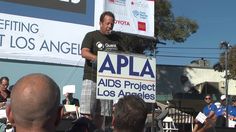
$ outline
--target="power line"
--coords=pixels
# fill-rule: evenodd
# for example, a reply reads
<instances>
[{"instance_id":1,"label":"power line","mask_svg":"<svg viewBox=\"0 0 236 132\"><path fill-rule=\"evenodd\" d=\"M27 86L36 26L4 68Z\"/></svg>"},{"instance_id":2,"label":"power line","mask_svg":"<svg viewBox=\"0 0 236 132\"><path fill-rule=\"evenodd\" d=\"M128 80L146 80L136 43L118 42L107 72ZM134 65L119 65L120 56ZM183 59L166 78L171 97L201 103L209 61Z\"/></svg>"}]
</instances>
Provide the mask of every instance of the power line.
<instances>
[{"instance_id":1,"label":"power line","mask_svg":"<svg viewBox=\"0 0 236 132\"><path fill-rule=\"evenodd\" d=\"M174 51L174 52L162 50L161 51L159 50L158 49L157 53L163 53L176 54L200 54L211 55L215 55L220 53L214 52L206 52L208 53L204 52L205 53L202 52L198 52L200 51L195 52L189 51L190 52L183 51L185 52L179 51L178 52Z\"/></svg>"},{"instance_id":2,"label":"power line","mask_svg":"<svg viewBox=\"0 0 236 132\"><path fill-rule=\"evenodd\" d=\"M216 57L206 57L200 56L202 57L197 56L199 57L195 56L185 56L171 55L157 55L155 56L164 57L168 57L181 58L200 58L213 59L217 59L217 60L220 58Z\"/></svg>"},{"instance_id":3,"label":"power line","mask_svg":"<svg viewBox=\"0 0 236 132\"><path fill-rule=\"evenodd\" d=\"M213 48L207 47L209 48L205 47L204 48L202 47L157 47L158 50L158 48L167 49L196 49L207 50L211 49L212 50L222 50L219 48Z\"/></svg>"}]
</instances>

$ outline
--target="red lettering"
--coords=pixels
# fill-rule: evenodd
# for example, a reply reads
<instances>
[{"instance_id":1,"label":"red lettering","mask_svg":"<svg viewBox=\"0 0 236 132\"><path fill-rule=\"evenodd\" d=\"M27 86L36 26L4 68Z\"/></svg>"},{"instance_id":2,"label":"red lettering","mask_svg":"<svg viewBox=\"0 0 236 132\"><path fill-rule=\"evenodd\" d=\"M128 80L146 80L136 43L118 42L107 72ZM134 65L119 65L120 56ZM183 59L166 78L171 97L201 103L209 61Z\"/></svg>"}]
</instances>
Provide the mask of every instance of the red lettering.
<instances>
[{"instance_id":1,"label":"red lettering","mask_svg":"<svg viewBox=\"0 0 236 132\"><path fill-rule=\"evenodd\" d=\"M130 26L130 23L127 21L119 20L115 20L115 24L123 25L127 25Z\"/></svg>"}]
</instances>

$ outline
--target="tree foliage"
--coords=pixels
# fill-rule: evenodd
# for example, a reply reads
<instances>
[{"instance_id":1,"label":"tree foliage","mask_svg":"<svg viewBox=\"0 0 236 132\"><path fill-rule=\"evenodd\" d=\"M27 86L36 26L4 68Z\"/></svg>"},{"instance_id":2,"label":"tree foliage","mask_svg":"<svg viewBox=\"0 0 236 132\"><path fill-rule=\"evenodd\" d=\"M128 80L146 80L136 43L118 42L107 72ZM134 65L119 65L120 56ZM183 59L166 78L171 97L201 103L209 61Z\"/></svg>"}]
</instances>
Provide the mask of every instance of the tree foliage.
<instances>
[{"instance_id":1,"label":"tree foliage","mask_svg":"<svg viewBox=\"0 0 236 132\"><path fill-rule=\"evenodd\" d=\"M233 46L230 50L229 54L229 58L228 63L229 63L229 67L228 70L229 68L230 77L234 79L236 79L236 64L235 66L236 62L236 46Z\"/></svg>"},{"instance_id":2,"label":"tree foliage","mask_svg":"<svg viewBox=\"0 0 236 132\"><path fill-rule=\"evenodd\" d=\"M182 16L175 17L172 11L171 10L172 6L170 2L167 0L156 0L155 7L155 37L156 35L158 39L163 40L172 40L172 41L180 43L183 42L194 33L196 33L196 32L198 28L198 24L194 21L190 19L186 18Z\"/></svg>"},{"instance_id":3,"label":"tree foliage","mask_svg":"<svg viewBox=\"0 0 236 132\"><path fill-rule=\"evenodd\" d=\"M228 67L227 68L229 72L228 77L228 78L232 79L236 79L236 46L232 46L234 47L230 47L228 51L227 64ZM224 71L225 69L226 60L225 53L227 52L224 52L220 54L220 56L219 63L218 63L214 65L214 69L218 70L219 71Z\"/></svg>"},{"instance_id":4,"label":"tree foliage","mask_svg":"<svg viewBox=\"0 0 236 132\"><path fill-rule=\"evenodd\" d=\"M142 53L143 55L144 50L148 49L152 51L156 50L156 45L158 41L164 41L169 40L174 42L181 43L183 42L194 33L196 33L196 32L198 28L198 24L194 21L187 18L181 16L177 17L176 18L171 10L172 6L170 2L167 0L155 0L155 17L154 15L155 23L155 39L145 38L144 38L140 36L128 35L127 43L129 43L129 46L127 46L130 52L138 53Z\"/></svg>"}]
</instances>

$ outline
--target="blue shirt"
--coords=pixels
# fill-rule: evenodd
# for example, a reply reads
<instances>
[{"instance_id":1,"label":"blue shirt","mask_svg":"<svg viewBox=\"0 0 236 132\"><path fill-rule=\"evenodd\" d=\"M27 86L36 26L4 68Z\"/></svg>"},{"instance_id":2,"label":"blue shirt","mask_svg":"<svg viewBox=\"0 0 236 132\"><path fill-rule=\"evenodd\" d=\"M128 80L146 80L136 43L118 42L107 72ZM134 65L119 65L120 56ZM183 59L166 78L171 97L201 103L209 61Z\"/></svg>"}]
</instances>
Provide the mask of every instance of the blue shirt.
<instances>
[{"instance_id":1,"label":"blue shirt","mask_svg":"<svg viewBox=\"0 0 236 132\"><path fill-rule=\"evenodd\" d=\"M220 116L224 115L224 114L226 111L226 106L221 105L219 108L218 107L215 113L217 117ZM229 108L229 107L228 106L228 108Z\"/></svg>"},{"instance_id":2,"label":"blue shirt","mask_svg":"<svg viewBox=\"0 0 236 132\"><path fill-rule=\"evenodd\" d=\"M229 106L228 110L229 112L227 113L231 116L232 116L236 117L236 107L234 106Z\"/></svg>"},{"instance_id":3,"label":"blue shirt","mask_svg":"<svg viewBox=\"0 0 236 132\"><path fill-rule=\"evenodd\" d=\"M208 105L203 108L203 112L207 117L211 111L216 112L217 108L217 106L213 103L211 104L208 106Z\"/></svg>"}]
</instances>

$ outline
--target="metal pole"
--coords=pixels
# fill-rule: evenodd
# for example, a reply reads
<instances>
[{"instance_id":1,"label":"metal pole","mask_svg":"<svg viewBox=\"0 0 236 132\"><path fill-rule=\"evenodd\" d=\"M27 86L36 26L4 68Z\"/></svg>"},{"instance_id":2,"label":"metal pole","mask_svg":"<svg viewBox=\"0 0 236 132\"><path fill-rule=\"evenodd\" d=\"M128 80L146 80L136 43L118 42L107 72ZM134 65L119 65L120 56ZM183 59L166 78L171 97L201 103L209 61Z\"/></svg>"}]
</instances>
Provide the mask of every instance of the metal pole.
<instances>
[{"instance_id":1,"label":"metal pole","mask_svg":"<svg viewBox=\"0 0 236 132\"><path fill-rule=\"evenodd\" d=\"M220 43L220 47L223 49L225 49L225 88L226 102L226 125L228 128L229 123L228 125L229 122L228 117L228 106L229 102L228 97L228 56L229 50L231 46L230 46L229 42L223 41Z\"/></svg>"},{"instance_id":2,"label":"metal pole","mask_svg":"<svg viewBox=\"0 0 236 132\"><path fill-rule=\"evenodd\" d=\"M154 103L152 103L152 121L151 132L154 132L154 114L155 110L154 107Z\"/></svg>"},{"instance_id":3,"label":"metal pole","mask_svg":"<svg viewBox=\"0 0 236 132\"><path fill-rule=\"evenodd\" d=\"M226 125L228 128L228 121L229 123L228 118L228 51L229 47L227 43L225 54L225 83L226 97Z\"/></svg>"}]
</instances>

